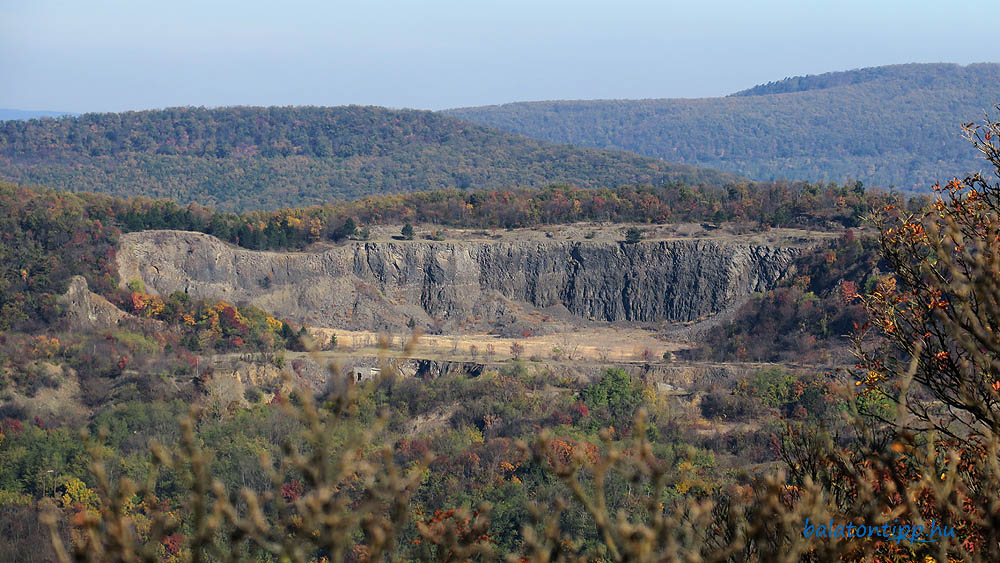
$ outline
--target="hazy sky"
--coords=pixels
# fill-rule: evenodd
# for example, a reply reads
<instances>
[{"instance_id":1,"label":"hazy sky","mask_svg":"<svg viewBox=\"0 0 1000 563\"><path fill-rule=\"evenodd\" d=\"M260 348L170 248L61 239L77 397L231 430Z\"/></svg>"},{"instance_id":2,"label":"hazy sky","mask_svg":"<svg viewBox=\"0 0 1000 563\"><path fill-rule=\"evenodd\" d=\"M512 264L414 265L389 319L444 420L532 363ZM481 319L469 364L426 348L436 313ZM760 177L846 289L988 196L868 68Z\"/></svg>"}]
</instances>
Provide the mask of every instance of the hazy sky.
<instances>
[{"instance_id":1,"label":"hazy sky","mask_svg":"<svg viewBox=\"0 0 1000 563\"><path fill-rule=\"evenodd\" d=\"M782 77L905 62L979 62L1000 60L994 39L998 17L993 1L948 2L917 0L660 1L430 0L410 1L360 0L356 2L284 0L278 1L0 0L0 107L73 111L114 111L185 105L323 105L364 104L431 109L543 99L637 98L717 96Z\"/></svg>"}]
</instances>

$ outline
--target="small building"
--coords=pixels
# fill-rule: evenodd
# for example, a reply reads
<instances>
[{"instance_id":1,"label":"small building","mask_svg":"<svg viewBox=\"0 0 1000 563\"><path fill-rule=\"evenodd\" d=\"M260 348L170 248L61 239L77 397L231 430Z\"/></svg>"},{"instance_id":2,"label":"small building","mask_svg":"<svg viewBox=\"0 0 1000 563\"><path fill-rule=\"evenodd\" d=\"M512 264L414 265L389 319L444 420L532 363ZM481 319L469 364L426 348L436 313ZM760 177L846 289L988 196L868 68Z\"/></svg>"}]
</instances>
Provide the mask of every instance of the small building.
<instances>
[{"instance_id":1,"label":"small building","mask_svg":"<svg viewBox=\"0 0 1000 563\"><path fill-rule=\"evenodd\" d=\"M353 381L355 383L372 380L378 376L381 372L380 368L376 367L356 366L352 369Z\"/></svg>"}]
</instances>

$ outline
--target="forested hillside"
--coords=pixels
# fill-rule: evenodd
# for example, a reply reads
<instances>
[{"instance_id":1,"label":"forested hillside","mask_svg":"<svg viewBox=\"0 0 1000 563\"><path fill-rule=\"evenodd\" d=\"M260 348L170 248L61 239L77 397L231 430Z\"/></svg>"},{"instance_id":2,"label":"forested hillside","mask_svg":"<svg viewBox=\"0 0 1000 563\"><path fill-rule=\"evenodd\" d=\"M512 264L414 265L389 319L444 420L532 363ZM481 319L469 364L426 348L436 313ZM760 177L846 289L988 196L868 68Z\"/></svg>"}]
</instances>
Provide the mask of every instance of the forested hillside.
<instances>
[{"instance_id":1,"label":"forested hillside","mask_svg":"<svg viewBox=\"0 0 1000 563\"><path fill-rule=\"evenodd\" d=\"M566 101L532 102L450 110L446 114L541 139L608 149L621 149L676 162L718 168L760 180L783 178L819 181L854 179L887 187L922 190L959 170L978 170L982 165L960 134L960 125L1000 102L1000 65L907 64L790 78L752 88L724 98Z\"/></svg>"},{"instance_id":2,"label":"forested hillside","mask_svg":"<svg viewBox=\"0 0 1000 563\"><path fill-rule=\"evenodd\" d=\"M309 205L373 194L456 188L505 188L566 182L581 186L615 187L627 184L660 184L672 181L717 184L732 179L730 175L623 153L556 145L497 131L432 112L355 106L330 108L184 108L0 123L0 178L24 184L41 184L63 190L107 192L122 196L168 197L184 203L195 202L230 211Z\"/></svg>"}]
</instances>

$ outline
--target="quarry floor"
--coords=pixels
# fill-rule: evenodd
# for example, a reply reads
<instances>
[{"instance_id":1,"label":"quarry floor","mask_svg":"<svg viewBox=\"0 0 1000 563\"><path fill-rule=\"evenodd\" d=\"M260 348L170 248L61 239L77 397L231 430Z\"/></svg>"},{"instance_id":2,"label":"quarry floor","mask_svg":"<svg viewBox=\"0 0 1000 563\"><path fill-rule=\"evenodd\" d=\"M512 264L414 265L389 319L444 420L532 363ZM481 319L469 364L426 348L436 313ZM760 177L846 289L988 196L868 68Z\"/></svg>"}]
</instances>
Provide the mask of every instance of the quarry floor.
<instances>
[{"instance_id":1,"label":"quarry floor","mask_svg":"<svg viewBox=\"0 0 1000 563\"><path fill-rule=\"evenodd\" d=\"M318 344L324 343L321 354L327 356L377 357L382 355L420 359L479 362L505 361L518 356L525 359L610 362L637 362L660 361L674 353L689 347L687 343L665 341L656 337L652 331L632 328L580 328L555 334L506 338L485 334L439 335L418 334L390 335L372 332L319 328L308 329ZM336 335L337 347L328 346L332 335Z\"/></svg>"}]
</instances>

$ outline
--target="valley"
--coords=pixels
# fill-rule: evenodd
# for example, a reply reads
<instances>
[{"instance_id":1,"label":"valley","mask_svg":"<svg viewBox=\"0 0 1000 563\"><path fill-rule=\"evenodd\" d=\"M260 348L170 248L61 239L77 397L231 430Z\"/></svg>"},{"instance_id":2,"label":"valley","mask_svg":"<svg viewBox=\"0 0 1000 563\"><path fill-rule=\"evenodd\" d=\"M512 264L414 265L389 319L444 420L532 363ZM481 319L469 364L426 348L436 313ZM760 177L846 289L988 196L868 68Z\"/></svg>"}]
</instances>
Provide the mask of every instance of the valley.
<instances>
[{"instance_id":1,"label":"valley","mask_svg":"<svg viewBox=\"0 0 1000 563\"><path fill-rule=\"evenodd\" d=\"M998 187L977 175L949 182L930 195L894 189L895 178L906 177L906 189L966 163L939 132L942 123L989 93L997 65L906 65L788 79L716 99L526 103L440 112L354 106L182 108L0 122L0 179L0 223L0 532L0 561L110 560L299 562L408 560L644 561L679 550L691 561L905 560L898 542L824 546L802 541L801 522L847 517L881 522L896 515L959 522L963 549L981 549L989 527L969 491L982 474L1000 484L989 461L995 424L995 270ZM896 128L866 121L887 99L929 117L891 151L871 136L906 137ZM1000 175L1000 122L966 130ZM464 121L460 117L551 139L567 134L587 148L534 139ZM714 141L694 132L708 123ZM951 90L931 78L954 78Z\"/></svg>"}]
</instances>

